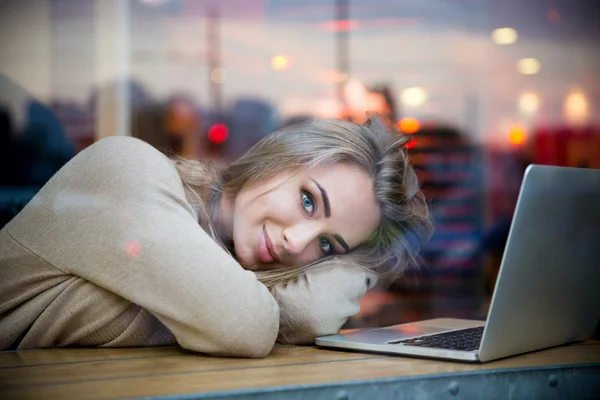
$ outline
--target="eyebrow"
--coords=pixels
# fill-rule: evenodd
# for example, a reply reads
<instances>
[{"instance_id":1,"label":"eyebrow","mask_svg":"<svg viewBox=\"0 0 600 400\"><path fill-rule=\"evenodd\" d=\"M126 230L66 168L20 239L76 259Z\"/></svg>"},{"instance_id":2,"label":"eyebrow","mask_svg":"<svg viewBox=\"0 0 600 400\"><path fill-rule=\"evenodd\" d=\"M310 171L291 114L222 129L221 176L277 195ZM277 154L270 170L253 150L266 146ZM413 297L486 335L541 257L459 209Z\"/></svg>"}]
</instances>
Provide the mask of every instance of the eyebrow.
<instances>
[{"instance_id":1,"label":"eyebrow","mask_svg":"<svg viewBox=\"0 0 600 400\"><path fill-rule=\"evenodd\" d=\"M345 251L347 254L350 250L349 246L347 244L343 238L339 235L337 234L333 234L335 235L332 235L345 250Z\"/></svg>"},{"instance_id":2,"label":"eyebrow","mask_svg":"<svg viewBox=\"0 0 600 400\"><path fill-rule=\"evenodd\" d=\"M311 178L312 182L313 181L320 191L322 198L324 206L324 213L326 218L329 218L331 215L331 211L329 198L326 190L315 180Z\"/></svg>"},{"instance_id":3,"label":"eyebrow","mask_svg":"<svg viewBox=\"0 0 600 400\"><path fill-rule=\"evenodd\" d=\"M311 178L320 191L322 198L324 206L324 213L326 218L329 218L331 215L331 210L329 198L326 190L315 180ZM338 234L332 234L333 238L343 247L347 254L350 250L348 245L342 237Z\"/></svg>"}]
</instances>

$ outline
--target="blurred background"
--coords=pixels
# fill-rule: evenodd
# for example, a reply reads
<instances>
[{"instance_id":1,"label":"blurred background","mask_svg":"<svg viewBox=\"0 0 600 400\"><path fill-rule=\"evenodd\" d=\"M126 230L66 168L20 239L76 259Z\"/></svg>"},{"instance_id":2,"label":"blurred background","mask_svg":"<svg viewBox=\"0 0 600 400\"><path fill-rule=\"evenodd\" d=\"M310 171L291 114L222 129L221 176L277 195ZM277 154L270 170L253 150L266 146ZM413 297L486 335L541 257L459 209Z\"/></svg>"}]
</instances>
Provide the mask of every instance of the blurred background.
<instances>
[{"instance_id":1,"label":"blurred background","mask_svg":"<svg viewBox=\"0 0 600 400\"><path fill-rule=\"evenodd\" d=\"M110 135L129 135L141 138L167 153L226 164L277 127L314 117L342 118L362 122L369 111L381 112L395 128L414 136L407 146L429 199L437 231L424 251L422 265L392 287L375 289L362 300L361 313L350 320L346 327L380 326L439 316L485 318L525 167L530 163L600 168L600 2L593 0L57 0L1 0L0 9L0 227L9 221L65 162L93 142Z\"/></svg>"}]
</instances>

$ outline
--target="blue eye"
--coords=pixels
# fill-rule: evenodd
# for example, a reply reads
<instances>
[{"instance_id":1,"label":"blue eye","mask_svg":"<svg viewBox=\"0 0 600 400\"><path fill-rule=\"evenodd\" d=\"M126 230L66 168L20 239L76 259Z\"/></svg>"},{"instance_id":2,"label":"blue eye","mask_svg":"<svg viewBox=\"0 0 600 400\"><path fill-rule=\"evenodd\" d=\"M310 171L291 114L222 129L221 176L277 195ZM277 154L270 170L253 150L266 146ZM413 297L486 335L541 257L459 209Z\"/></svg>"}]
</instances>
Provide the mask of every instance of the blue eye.
<instances>
[{"instance_id":1,"label":"blue eye","mask_svg":"<svg viewBox=\"0 0 600 400\"><path fill-rule=\"evenodd\" d=\"M319 245L322 251L325 255L330 255L334 253L333 245L332 244L329 239L325 238L326 237L323 237L319 238Z\"/></svg>"},{"instance_id":2,"label":"blue eye","mask_svg":"<svg viewBox=\"0 0 600 400\"><path fill-rule=\"evenodd\" d=\"M301 199L301 203L304 208L308 214L312 216L314 214L316 206L313 198L308 192L304 191L302 191Z\"/></svg>"}]
</instances>

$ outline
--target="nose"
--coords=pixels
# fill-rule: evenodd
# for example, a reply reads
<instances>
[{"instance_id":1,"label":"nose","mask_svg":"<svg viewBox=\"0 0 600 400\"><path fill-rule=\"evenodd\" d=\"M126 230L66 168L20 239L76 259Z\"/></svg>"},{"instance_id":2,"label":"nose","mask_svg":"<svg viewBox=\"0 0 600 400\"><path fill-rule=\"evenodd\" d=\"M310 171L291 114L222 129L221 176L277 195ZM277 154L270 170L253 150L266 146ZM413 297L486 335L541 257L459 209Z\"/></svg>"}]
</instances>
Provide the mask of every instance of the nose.
<instances>
[{"instance_id":1,"label":"nose","mask_svg":"<svg viewBox=\"0 0 600 400\"><path fill-rule=\"evenodd\" d=\"M302 253L308 244L318 236L319 229L317 225L309 222L297 224L283 229L283 239L284 249L291 254L298 254Z\"/></svg>"}]
</instances>

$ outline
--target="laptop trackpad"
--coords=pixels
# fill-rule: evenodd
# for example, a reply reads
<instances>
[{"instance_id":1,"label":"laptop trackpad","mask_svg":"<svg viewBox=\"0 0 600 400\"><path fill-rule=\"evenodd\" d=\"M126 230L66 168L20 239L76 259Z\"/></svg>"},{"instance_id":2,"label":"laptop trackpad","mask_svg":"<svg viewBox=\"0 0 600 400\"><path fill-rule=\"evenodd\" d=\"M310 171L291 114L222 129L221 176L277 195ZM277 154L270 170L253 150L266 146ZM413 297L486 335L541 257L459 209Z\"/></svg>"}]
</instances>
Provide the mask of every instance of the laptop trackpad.
<instances>
[{"instance_id":1,"label":"laptop trackpad","mask_svg":"<svg viewBox=\"0 0 600 400\"><path fill-rule=\"evenodd\" d=\"M348 340L366 343L381 344L386 343L390 341L408 338L423 335L448 331L450 329L446 328L432 327L408 323L384 328L354 332L344 335Z\"/></svg>"}]
</instances>

